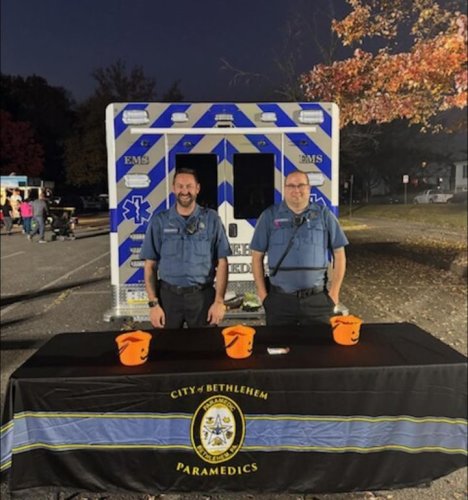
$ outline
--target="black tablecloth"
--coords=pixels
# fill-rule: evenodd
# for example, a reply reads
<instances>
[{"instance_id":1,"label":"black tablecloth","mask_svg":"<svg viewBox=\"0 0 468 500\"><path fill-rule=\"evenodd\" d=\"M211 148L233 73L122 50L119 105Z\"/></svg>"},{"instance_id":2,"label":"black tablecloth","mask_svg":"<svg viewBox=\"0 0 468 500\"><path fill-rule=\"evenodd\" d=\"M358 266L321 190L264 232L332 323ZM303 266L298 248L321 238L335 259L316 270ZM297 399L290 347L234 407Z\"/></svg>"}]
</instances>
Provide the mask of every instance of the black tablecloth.
<instances>
[{"instance_id":1,"label":"black tablecloth","mask_svg":"<svg viewBox=\"0 0 468 500\"><path fill-rule=\"evenodd\" d=\"M326 492L385 489L425 483L466 465L466 358L413 324L363 324L360 343L353 347L334 345L329 327L256 327L253 356L238 361L226 357L220 328L153 332L148 363L135 367L123 367L118 361L115 336L123 332L73 333L57 335L36 352L10 379L2 430L2 468L9 472L11 491L18 492L49 487L66 487L89 491L132 491L154 493L163 491ZM289 347L289 354L269 355L267 347Z\"/></svg>"}]
</instances>

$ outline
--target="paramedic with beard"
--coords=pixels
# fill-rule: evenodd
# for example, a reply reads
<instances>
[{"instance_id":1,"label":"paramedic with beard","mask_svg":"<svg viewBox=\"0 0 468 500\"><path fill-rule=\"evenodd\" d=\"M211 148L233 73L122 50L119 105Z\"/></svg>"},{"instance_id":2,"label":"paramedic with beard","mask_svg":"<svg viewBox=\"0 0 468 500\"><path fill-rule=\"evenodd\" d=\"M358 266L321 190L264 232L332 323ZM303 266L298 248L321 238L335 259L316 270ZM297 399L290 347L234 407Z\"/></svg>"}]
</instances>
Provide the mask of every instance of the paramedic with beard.
<instances>
[{"instance_id":1,"label":"paramedic with beard","mask_svg":"<svg viewBox=\"0 0 468 500\"><path fill-rule=\"evenodd\" d=\"M258 296L264 305L267 325L306 325L316 323L328 323L339 300L339 294L346 268L346 260L344 246L349 243L336 218L327 207L309 202L310 184L306 173L295 171L285 178L284 201L265 210L258 220L250 247L252 251L252 268ZM331 285L327 291L327 272L330 251L333 256L333 272ZM265 253L268 253L270 291L266 287L263 262ZM274 267L279 265L276 272Z\"/></svg>"},{"instance_id":2,"label":"paramedic with beard","mask_svg":"<svg viewBox=\"0 0 468 500\"><path fill-rule=\"evenodd\" d=\"M152 325L157 328L181 328L186 321L188 328L220 324L223 318L225 310L224 297L227 285L228 271L227 256L232 254L222 222L215 210L200 207L195 201L201 188L195 171L188 169L178 169L174 175L172 190L176 199L176 204L167 210L153 214L147 229L140 255L145 260L144 269L145 288L147 292L150 318Z\"/></svg>"}]
</instances>

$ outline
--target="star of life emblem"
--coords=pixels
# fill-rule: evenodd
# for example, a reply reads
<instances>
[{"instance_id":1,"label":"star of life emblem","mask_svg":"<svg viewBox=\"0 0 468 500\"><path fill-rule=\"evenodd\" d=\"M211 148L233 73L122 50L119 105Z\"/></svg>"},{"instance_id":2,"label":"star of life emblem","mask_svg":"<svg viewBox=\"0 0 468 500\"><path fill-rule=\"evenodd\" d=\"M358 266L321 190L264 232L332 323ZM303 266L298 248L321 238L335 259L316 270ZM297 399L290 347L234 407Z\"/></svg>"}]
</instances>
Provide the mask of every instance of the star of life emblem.
<instances>
[{"instance_id":1,"label":"star of life emblem","mask_svg":"<svg viewBox=\"0 0 468 500\"><path fill-rule=\"evenodd\" d=\"M123 205L123 214L124 218L128 220L133 219L136 224L149 221L151 214L148 210L150 208L150 204L140 195L135 195L128 199L127 199Z\"/></svg>"}]
</instances>

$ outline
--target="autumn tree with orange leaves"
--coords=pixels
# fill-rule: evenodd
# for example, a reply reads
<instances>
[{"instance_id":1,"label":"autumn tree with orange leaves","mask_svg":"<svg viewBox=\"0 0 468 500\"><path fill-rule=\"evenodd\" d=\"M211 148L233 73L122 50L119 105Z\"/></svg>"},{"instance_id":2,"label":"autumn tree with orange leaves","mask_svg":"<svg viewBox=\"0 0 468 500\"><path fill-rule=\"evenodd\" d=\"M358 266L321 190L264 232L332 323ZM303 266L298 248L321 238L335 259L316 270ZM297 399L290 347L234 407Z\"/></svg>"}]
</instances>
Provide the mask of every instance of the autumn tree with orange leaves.
<instances>
[{"instance_id":1,"label":"autumn tree with orange leaves","mask_svg":"<svg viewBox=\"0 0 468 500\"><path fill-rule=\"evenodd\" d=\"M443 111L454 108L465 108L467 103L467 16L457 9L457 2L446 1L443 8L436 0L346 0L354 10L341 21L334 21L332 27L344 45L363 44L368 37L378 41L387 40L386 46L373 53L358 47L351 58L328 65L320 64L301 76L302 89L309 100L336 102L341 109L341 125L391 122L396 119L405 119L414 124L420 124L423 128L434 127L433 118ZM410 50L402 51L399 43L402 39L412 41Z\"/></svg>"}]
</instances>

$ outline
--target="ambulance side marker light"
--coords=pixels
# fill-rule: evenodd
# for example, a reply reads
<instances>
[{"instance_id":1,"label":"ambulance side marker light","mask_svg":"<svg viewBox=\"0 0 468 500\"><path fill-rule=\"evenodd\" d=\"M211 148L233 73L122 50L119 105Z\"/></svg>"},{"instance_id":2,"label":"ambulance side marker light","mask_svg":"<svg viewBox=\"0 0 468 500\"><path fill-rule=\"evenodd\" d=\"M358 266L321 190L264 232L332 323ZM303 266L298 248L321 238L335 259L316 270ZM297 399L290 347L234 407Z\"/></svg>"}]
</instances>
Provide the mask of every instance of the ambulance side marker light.
<instances>
[{"instance_id":1,"label":"ambulance side marker light","mask_svg":"<svg viewBox=\"0 0 468 500\"><path fill-rule=\"evenodd\" d=\"M262 112L261 117L261 121L264 122L276 122L277 120L277 116L275 112Z\"/></svg>"},{"instance_id":2,"label":"ambulance side marker light","mask_svg":"<svg viewBox=\"0 0 468 500\"><path fill-rule=\"evenodd\" d=\"M145 237L145 233L133 233L130 235L130 239L134 241L143 241Z\"/></svg>"},{"instance_id":3,"label":"ambulance side marker light","mask_svg":"<svg viewBox=\"0 0 468 500\"><path fill-rule=\"evenodd\" d=\"M171 119L173 123L183 123L188 121L189 119L188 114L184 112L175 112L171 114Z\"/></svg>"},{"instance_id":4,"label":"ambulance side marker light","mask_svg":"<svg viewBox=\"0 0 468 500\"><path fill-rule=\"evenodd\" d=\"M320 186L324 185L325 181L325 177L323 173L319 172L308 172L307 175L309 179L310 186Z\"/></svg>"},{"instance_id":5,"label":"ambulance side marker light","mask_svg":"<svg viewBox=\"0 0 468 500\"><path fill-rule=\"evenodd\" d=\"M150 120L149 121L149 116L147 110L138 110L124 110L122 119L124 124L129 125L133 125L148 124Z\"/></svg>"},{"instance_id":6,"label":"ambulance side marker light","mask_svg":"<svg viewBox=\"0 0 468 500\"><path fill-rule=\"evenodd\" d=\"M324 114L322 110L301 110L299 114L299 121L300 123L311 124L320 124L324 122Z\"/></svg>"},{"instance_id":7,"label":"ambulance side marker light","mask_svg":"<svg viewBox=\"0 0 468 500\"><path fill-rule=\"evenodd\" d=\"M232 114L226 113L215 114L215 121L218 122L230 122L234 121L234 118Z\"/></svg>"},{"instance_id":8,"label":"ambulance side marker light","mask_svg":"<svg viewBox=\"0 0 468 500\"><path fill-rule=\"evenodd\" d=\"M148 175L144 174L128 174L124 176L125 187L130 188L146 188L150 185L151 181Z\"/></svg>"}]
</instances>

